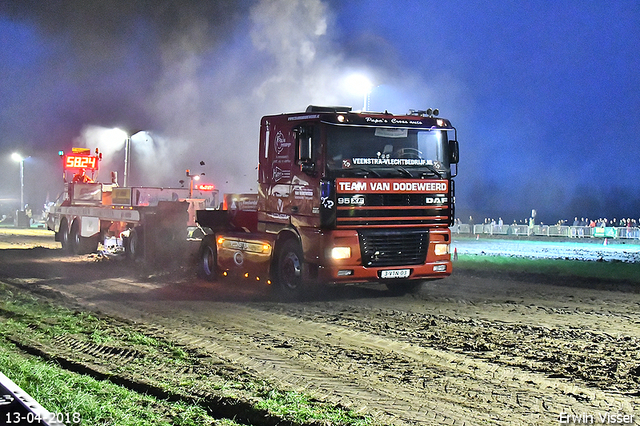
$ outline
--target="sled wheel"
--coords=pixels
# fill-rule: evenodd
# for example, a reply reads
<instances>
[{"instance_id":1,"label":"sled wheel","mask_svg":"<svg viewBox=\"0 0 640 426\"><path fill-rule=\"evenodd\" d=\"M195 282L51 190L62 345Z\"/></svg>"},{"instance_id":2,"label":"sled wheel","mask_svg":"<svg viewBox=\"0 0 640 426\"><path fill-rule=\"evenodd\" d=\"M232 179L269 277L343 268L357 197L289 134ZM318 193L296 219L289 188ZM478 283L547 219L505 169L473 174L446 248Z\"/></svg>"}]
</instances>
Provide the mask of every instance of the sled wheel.
<instances>
[{"instance_id":1,"label":"sled wheel","mask_svg":"<svg viewBox=\"0 0 640 426\"><path fill-rule=\"evenodd\" d=\"M62 249L65 253L71 253L71 252L68 223L67 223L66 219L63 219L60 226L58 233L58 238L61 243Z\"/></svg>"},{"instance_id":2,"label":"sled wheel","mask_svg":"<svg viewBox=\"0 0 640 426\"><path fill-rule=\"evenodd\" d=\"M142 259L143 255L143 235L141 227L136 227L131 229L125 245L125 250L127 258L132 261L136 261Z\"/></svg>"},{"instance_id":3,"label":"sled wheel","mask_svg":"<svg viewBox=\"0 0 640 426\"><path fill-rule=\"evenodd\" d=\"M77 255L86 254L94 252L97 250L98 242L98 236L84 237L81 236L81 223L79 219L75 219L73 223L70 231L68 237L68 243L70 252Z\"/></svg>"}]
</instances>

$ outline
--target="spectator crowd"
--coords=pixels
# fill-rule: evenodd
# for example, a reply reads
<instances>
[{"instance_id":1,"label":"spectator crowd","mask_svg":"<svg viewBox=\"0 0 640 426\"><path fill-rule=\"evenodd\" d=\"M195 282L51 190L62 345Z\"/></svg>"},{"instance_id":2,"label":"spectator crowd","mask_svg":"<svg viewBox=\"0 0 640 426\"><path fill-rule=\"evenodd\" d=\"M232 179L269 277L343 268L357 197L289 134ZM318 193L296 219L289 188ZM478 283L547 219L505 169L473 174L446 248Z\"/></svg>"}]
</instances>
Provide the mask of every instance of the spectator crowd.
<instances>
[{"instance_id":1,"label":"spectator crowd","mask_svg":"<svg viewBox=\"0 0 640 426\"><path fill-rule=\"evenodd\" d=\"M600 227L636 228L640 222L640 219L636 220L635 218L623 218L618 220L617 218L609 219L605 218L591 219L583 217L579 218L576 216L572 222L565 220L560 220L552 225L559 226L589 227L593 228ZM471 215L467 223L472 226L476 224L490 225L499 228L505 225L503 220L500 216L497 221L492 218L484 218L484 221L480 223L476 223ZM544 225L544 223L536 224L534 218L530 217L519 221L514 219L511 225L529 226L540 225ZM454 225L461 225L464 223L461 218L456 218Z\"/></svg>"}]
</instances>

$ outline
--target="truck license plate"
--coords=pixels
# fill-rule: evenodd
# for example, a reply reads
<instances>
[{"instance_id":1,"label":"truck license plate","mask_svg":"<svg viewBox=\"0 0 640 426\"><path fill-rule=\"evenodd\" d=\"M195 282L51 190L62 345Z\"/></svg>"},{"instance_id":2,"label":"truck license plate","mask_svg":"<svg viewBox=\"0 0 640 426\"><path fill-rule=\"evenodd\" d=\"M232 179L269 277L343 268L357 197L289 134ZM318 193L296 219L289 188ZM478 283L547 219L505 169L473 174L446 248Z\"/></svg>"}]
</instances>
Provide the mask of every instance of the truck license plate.
<instances>
[{"instance_id":1,"label":"truck license plate","mask_svg":"<svg viewBox=\"0 0 640 426\"><path fill-rule=\"evenodd\" d=\"M398 270L382 270L380 273L380 277L383 278L405 278L409 277L410 273L410 269L400 269Z\"/></svg>"}]
</instances>

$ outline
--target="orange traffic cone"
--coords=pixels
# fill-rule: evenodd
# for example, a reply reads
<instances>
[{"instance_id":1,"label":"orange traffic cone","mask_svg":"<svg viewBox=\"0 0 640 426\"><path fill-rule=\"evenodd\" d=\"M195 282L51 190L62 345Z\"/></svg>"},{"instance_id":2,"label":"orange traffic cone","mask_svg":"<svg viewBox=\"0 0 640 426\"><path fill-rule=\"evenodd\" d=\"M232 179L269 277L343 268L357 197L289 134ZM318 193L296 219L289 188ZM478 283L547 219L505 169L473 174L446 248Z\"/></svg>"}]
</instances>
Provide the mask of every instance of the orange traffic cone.
<instances>
[{"instance_id":1,"label":"orange traffic cone","mask_svg":"<svg viewBox=\"0 0 640 426\"><path fill-rule=\"evenodd\" d=\"M455 261L459 260L458 259L457 247L454 248L454 253L453 260Z\"/></svg>"}]
</instances>

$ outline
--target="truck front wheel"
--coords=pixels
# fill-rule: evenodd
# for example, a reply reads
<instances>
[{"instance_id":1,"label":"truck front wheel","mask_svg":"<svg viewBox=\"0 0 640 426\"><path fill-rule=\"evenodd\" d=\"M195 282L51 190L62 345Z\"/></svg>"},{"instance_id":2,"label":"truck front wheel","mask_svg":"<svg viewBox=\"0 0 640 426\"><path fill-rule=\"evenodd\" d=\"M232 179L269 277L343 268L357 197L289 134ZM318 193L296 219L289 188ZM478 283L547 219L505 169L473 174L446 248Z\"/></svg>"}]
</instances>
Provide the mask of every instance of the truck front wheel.
<instances>
[{"instance_id":1,"label":"truck front wheel","mask_svg":"<svg viewBox=\"0 0 640 426\"><path fill-rule=\"evenodd\" d=\"M301 296L303 291L303 278L302 274L303 266L303 254L299 244L294 240L288 240L283 245L279 253L277 261L276 278L277 288L285 298L295 299Z\"/></svg>"},{"instance_id":2,"label":"truck front wheel","mask_svg":"<svg viewBox=\"0 0 640 426\"><path fill-rule=\"evenodd\" d=\"M215 281L217 274L217 248L215 235L206 235L202 240L200 247L199 265L198 272L201 277L209 281Z\"/></svg>"}]
</instances>

